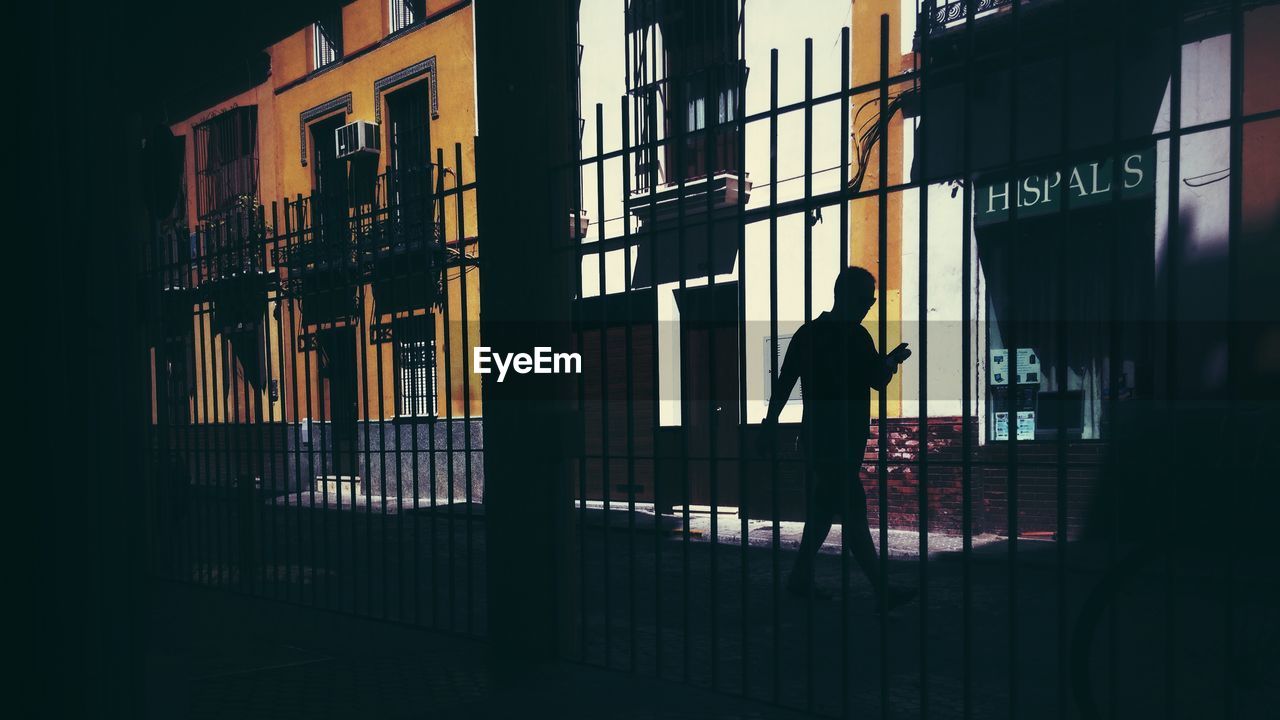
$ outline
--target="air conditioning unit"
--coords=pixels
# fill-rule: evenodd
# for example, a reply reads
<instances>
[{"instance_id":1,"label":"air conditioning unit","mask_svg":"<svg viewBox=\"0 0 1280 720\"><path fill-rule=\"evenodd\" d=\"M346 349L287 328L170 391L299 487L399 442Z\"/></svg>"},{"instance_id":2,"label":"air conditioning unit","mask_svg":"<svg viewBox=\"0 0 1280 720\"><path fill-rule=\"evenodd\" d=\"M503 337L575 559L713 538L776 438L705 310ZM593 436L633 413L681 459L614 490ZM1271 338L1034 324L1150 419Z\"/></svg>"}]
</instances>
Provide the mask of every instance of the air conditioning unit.
<instances>
[{"instance_id":1,"label":"air conditioning unit","mask_svg":"<svg viewBox=\"0 0 1280 720\"><path fill-rule=\"evenodd\" d=\"M338 127L335 131L337 154L338 159L350 158L360 155L376 155L380 153L381 145L380 124L364 121L357 121Z\"/></svg>"}]
</instances>

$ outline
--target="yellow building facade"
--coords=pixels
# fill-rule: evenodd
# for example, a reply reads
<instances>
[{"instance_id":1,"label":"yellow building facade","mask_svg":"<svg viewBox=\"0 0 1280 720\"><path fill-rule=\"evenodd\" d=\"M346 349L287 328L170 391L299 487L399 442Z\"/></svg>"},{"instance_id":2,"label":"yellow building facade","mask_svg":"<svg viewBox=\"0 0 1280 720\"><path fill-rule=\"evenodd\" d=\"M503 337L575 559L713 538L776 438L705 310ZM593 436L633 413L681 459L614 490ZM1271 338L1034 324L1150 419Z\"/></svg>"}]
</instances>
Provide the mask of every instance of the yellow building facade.
<instances>
[{"instance_id":1,"label":"yellow building facade","mask_svg":"<svg viewBox=\"0 0 1280 720\"><path fill-rule=\"evenodd\" d=\"M185 137L186 218L197 235L209 212L201 206L202 186L202 148L196 140L202 129L229 114L252 109L255 116L256 196L268 225L278 235L286 230L285 201L314 195L318 183L313 141L317 128L354 122L385 120L389 104L399 91L420 87L429 100L429 117L423 118L433 164L442 152L446 193L474 181L474 139L476 132L473 17L470 1L401 3L384 0L356 0L341 7L340 20L327 33L338 35L331 59L318 52L325 26L318 22L305 26L266 49L271 68L266 81L170 125L174 135ZM320 353L298 351L308 333L322 332L344 323L311 323L286 299L276 299L265 316L263 357L269 382L260 383L226 334L212 322L213 312L193 313L196 368L191 369L190 417L194 423L244 422L255 401L261 402L256 419L289 422L333 413L317 406L326 401ZM473 263L446 269L447 299L441 299L440 307L380 312L370 283L359 284L361 316L353 323L359 420L387 420L397 416L394 343L374 341L372 329L401 317L430 314L435 327L434 417L480 416L480 379L469 376L468 349L478 338L479 270ZM445 243L458 256L474 260L478 252L474 189L443 199ZM287 280L290 271L268 252L267 269ZM384 150L376 160L378 175L391 168L391 153ZM393 145L389 123L379 123L382 149ZM458 197L463 205L459 224Z\"/></svg>"}]
</instances>

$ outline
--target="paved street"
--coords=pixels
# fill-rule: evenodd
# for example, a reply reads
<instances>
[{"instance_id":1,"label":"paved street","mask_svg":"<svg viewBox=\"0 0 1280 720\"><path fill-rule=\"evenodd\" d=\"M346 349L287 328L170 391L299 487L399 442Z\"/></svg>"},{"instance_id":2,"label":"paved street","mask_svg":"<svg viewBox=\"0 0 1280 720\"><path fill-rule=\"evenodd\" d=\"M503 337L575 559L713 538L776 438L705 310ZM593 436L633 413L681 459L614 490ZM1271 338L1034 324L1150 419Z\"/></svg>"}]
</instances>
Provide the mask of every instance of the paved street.
<instances>
[{"instance_id":1,"label":"paved street","mask_svg":"<svg viewBox=\"0 0 1280 720\"><path fill-rule=\"evenodd\" d=\"M895 584L925 588L925 597L880 620L866 582L850 559L846 584L835 531L818 563L818 583L835 594L831 601L795 600L778 589L792 562L801 524L782 523L774 544L772 522L749 522L747 548L740 543L741 521L734 515L717 516L718 541L711 542L709 515L690 513L690 533L683 532L683 517L662 517L655 534L653 514L588 508L578 509L576 556L569 558L581 582L565 602L573 625L563 655L588 665L632 672L637 676L825 715L839 715L843 704L858 715L897 717L961 717L967 701L974 717L1054 717L1064 701L1076 716L1081 697L1112 717L1145 717L1162 707L1171 688L1174 717L1222 717L1224 706L1226 642L1233 643L1231 696L1239 718L1279 702L1274 641L1278 624L1274 576L1260 576L1252 564L1236 563L1234 615L1228 630L1221 558L1185 556L1167 567L1168 555L1137 547L1115 548L1118 571L1107 581L1108 547L1071 544L1060 573L1058 547L1049 541L1020 540L1015 564L1010 564L1007 539L979 536L966 563L957 537L933 535L927 564L920 563L916 533L890 531L891 578ZM260 507L258 520L243 524L231 504L206 504L162 563L200 584L230 587L285 601L481 636L485 633L484 513L481 507L391 508L376 502L326 511L297 503ZM1169 609L1179 629L1171 646L1162 641ZM1100 583L1114 591L1094 594Z\"/></svg>"}]
</instances>

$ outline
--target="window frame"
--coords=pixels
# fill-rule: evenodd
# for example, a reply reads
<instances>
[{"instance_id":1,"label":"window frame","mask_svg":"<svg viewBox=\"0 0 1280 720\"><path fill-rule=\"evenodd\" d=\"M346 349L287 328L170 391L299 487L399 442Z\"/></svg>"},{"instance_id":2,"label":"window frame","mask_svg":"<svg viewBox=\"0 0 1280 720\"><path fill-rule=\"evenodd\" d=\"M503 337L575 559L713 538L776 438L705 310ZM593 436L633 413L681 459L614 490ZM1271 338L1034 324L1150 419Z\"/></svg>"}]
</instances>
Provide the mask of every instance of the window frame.
<instances>
[{"instance_id":1,"label":"window frame","mask_svg":"<svg viewBox=\"0 0 1280 720\"><path fill-rule=\"evenodd\" d=\"M329 17L316 19L311 25L312 71L318 71L335 63L343 58L343 26L340 8Z\"/></svg>"},{"instance_id":2,"label":"window frame","mask_svg":"<svg viewBox=\"0 0 1280 720\"><path fill-rule=\"evenodd\" d=\"M256 105L243 105L229 108L195 126L193 132L195 139L195 173L197 201L197 220L202 221L212 218L234 207L238 197L257 197L259 188L259 118Z\"/></svg>"},{"instance_id":3,"label":"window frame","mask_svg":"<svg viewBox=\"0 0 1280 720\"><path fill-rule=\"evenodd\" d=\"M426 19L426 5L425 0L388 0L388 36L397 34L420 24Z\"/></svg>"},{"instance_id":4,"label":"window frame","mask_svg":"<svg viewBox=\"0 0 1280 720\"><path fill-rule=\"evenodd\" d=\"M432 421L438 419L439 384L437 347L434 313L429 312L392 319L392 359L395 381L395 418L400 421ZM417 367L406 367L404 353L426 351L426 359ZM423 395L407 391L419 387L423 389ZM406 347L410 342L421 347Z\"/></svg>"}]
</instances>

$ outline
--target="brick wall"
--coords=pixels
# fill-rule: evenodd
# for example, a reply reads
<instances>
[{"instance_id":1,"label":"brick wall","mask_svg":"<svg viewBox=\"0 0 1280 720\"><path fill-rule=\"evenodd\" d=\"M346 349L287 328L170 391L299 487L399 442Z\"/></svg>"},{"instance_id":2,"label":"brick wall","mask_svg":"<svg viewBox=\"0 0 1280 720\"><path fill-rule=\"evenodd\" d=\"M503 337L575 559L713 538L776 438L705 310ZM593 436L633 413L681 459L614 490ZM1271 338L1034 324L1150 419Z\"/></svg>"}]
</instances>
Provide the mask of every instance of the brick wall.
<instances>
[{"instance_id":1,"label":"brick wall","mask_svg":"<svg viewBox=\"0 0 1280 720\"><path fill-rule=\"evenodd\" d=\"M959 534L963 528L963 483L961 418L941 417L928 419L927 455L928 525L931 530ZM1057 526L1058 443L1051 441L1025 441L1017 444L1016 467L1019 535L1056 532ZM921 476L921 434L918 419L891 419L886 422L886 467L890 528L913 529L919 528L919 492ZM1005 534L1008 529L1008 507L1009 449L1007 443L990 443L978 446L976 421L970 426L972 467L970 479L972 532ZM1084 525L1087 508L1097 485L1105 444L1094 441L1067 441L1064 467L1067 498L1067 524L1069 537L1077 537ZM879 424L873 421L862 470L873 525L879 521Z\"/></svg>"},{"instance_id":2,"label":"brick wall","mask_svg":"<svg viewBox=\"0 0 1280 720\"><path fill-rule=\"evenodd\" d=\"M927 420L926 464L928 528L935 531L960 534L963 527L962 423L960 417L940 417ZM919 419L890 419L885 422L889 527L897 529L916 529L920 526L921 435ZM880 508L878 461L881 427L874 420L864 456L862 479L867 492L869 512L873 525L879 522ZM975 510L973 528L975 534L982 531L980 521L981 479L976 471L971 478L972 505ZM973 447L977 447L976 426L970 429Z\"/></svg>"}]
</instances>

